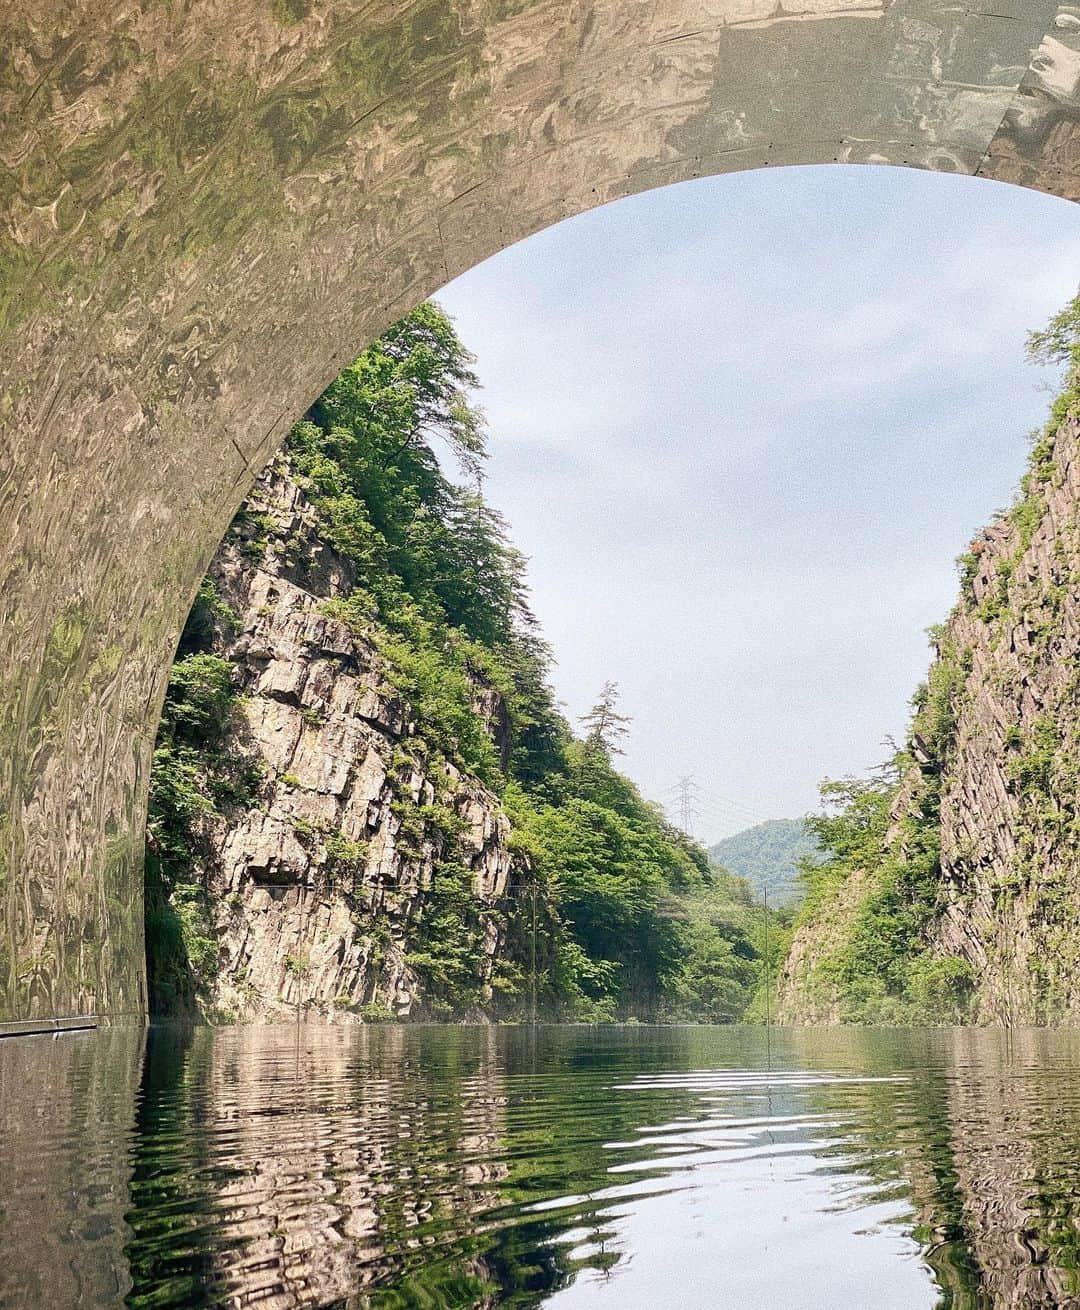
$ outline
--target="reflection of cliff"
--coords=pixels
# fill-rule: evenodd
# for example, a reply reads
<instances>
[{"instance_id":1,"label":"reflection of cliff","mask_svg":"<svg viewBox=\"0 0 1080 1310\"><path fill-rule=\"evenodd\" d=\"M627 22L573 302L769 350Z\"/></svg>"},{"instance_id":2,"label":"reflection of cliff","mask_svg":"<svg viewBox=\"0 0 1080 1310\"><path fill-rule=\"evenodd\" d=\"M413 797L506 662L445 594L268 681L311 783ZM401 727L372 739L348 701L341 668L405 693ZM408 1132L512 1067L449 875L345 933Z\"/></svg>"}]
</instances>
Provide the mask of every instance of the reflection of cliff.
<instances>
[{"instance_id":1,"label":"reflection of cliff","mask_svg":"<svg viewBox=\"0 0 1080 1310\"><path fill-rule=\"evenodd\" d=\"M5 1310L92 1309L119 1304L131 1285L124 1248L129 1232L125 1219L130 1204L128 1155L134 1132L135 1107L145 1034L131 1029L84 1034L10 1039L0 1042L0 1304Z\"/></svg>"},{"instance_id":2,"label":"reflection of cliff","mask_svg":"<svg viewBox=\"0 0 1080 1310\"><path fill-rule=\"evenodd\" d=\"M534 1050L517 1034L494 1030L302 1029L261 1028L152 1034L140 1115L143 1139L131 1188L133 1304L152 1304L163 1288L208 1287L220 1304L423 1305L535 1305L574 1276L565 1247L551 1238L569 1228L603 1230L604 1201L530 1216L532 1201L602 1188L611 1159L602 1142L631 1138L650 1114L646 1102L595 1094L597 1085L609 1087L613 1065L597 1061L576 1031L544 1033ZM838 1179L863 1178L851 1194L855 1205L876 1197L910 1199L916 1233L950 1310L1078 1309L1080 1222L1078 1051L1069 1035L975 1031L894 1032L777 1032L775 1049L780 1066L854 1074L799 1093L832 1127L820 1167ZM646 1035L643 1061L627 1046L623 1068L709 1068L719 1050L715 1033L690 1029L671 1036ZM662 1117L701 1113L692 1091L682 1104L664 1098Z\"/></svg>"},{"instance_id":3,"label":"reflection of cliff","mask_svg":"<svg viewBox=\"0 0 1080 1310\"><path fill-rule=\"evenodd\" d=\"M476 1032L469 1076L446 1078L447 1069L417 1066L411 1040L401 1029L296 1031L250 1027L219 1034L200 1028L181 1041L170 1032L152 1034L143 1112L147 1152L135 1163L132 1258L136 1298L194 1279L222 1304L239 1306L268 1298L276 1307L327 1303L388 1282L437 1292L440 1278L497 1292L478 1217L496 1206L508 1169L501 1157L500 1127L503 1102L492 1031ZM444 1246L455 1252L448 1269L438 1257ZM160 1135L170 1144L163 1159Z\"/></svg>"},{"instance_id":4,"label":"reflection of cliff","mask_svg":"<svg viewBox=\"0 0 1080 1310\"><path fill-rule=\"evenodd\" d=\"M670 1152L671 1140L656 1124L704 1125L710 1150L719 1126L766 1125L758 1080L738 1082L761 1054L737 1030L644 1029L605 1036L581 1030L300 1027L101 1032L83 1039L0 1043L0 1305L22 1309L180 1304L359 1307L540 1305L584 1268L607 1269L622 1252L603 1243L629 1198L612 1180L610 1142L638 1142L646 1166ZM808 1162L828 1178L836 1206L900 1202L951 1310L1080 1310L1079 1042L1069 1034L971 1031L893 1032L850 1030L773 1032L774 1068L796 1071L797 1093L784 1092L785 1071L767 1111L781 1126L811 1110ZM718 1101L707 1072L735 1069L735 1088ZM612 1085L642 1074L654 1089L613 1094Z\"/></svg>"},{"instance_id":5,"label":"reflection of cliff","mask_svg":"<svg viewBox=\"0 0 1080 1310\"><path fill-rule=\"evenodd\" d=\"M142 1092L129 1215L133 1306L161 1304L161 1297L197 1296L226 1307L268 1303L282 1310L301 1305L384 1306L536 1306L585 1267L608 1268L618 1256L605 1249L606 1203L589 1196L606 1181L612 1155L603 1143L633 1137L649 1112L646 1101L611 1095L612 1064L597 1059L584 1030L404 1027L303 1026L152 1031ZM588 1234L573 1246L557 1239L570 1230ZM696 1097L666 1107L693 1110ZM671 1047L681 1052L685 1035L677 1033ZM562 1197L554 1210L536 1204Z\"/></svg>"},{"instance_id":6,"label":"reflection of cliff","mask_svg":"<svg viewBox=\"0 0 1080 1310\"><path fill-rule=\"evenodd\" d=\"M996 1031L955 1029L904 1033L849 1030L816 1050L815 1035L797 1031L793 1040L807 1064L844 1061L865 1072L903 1073L904 1084L867 1084L853 1090L856 1129L842 1149L883 1185L902 1177L910 1191L920 1241L943 1294L943 1305L958 1310L1026 1310L1037 1307L1080 1308L1080 1177L1076 1168L1080 1141L1080 1098L1077 1094L1075 1038L1038 1030Z\"/></svg>"},{"instance_id":7,"label":"reflection of cliff","mask_svg":"<svg viewBox=\"0 0 1080 1310\"><path fill-rule=\"evenodd\" d=\"M1057 1041L1045 1032L1024 1030L995 1038L959 1030L950 1035L949 1113L951 1126L951 1157L959 1196L965 1244L979 1273L980 1304L1024 1310L1029 1307L1080 1307L1080 1200L1076 1150L1080 1144L1080 1104L1075 1097L1075 1071L1058 1063Z\"/></svg>"}]
</instances>

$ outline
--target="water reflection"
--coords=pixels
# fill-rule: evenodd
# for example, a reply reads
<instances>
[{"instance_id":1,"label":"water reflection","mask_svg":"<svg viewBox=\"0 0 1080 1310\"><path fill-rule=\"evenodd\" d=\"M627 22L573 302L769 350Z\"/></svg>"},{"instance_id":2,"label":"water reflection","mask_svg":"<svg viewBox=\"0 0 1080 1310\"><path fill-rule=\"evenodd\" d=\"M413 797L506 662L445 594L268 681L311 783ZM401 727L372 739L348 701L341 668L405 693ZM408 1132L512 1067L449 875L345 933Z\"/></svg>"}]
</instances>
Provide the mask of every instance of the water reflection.
<instances>
[{"instance_id":1,"label":"water reflection","mask_svg":"<svg viewBox=\"0 0 1080 1310\"><path fill-rule=\"evenodd\" d=\"M137 1030L0 1040L0 1307L108 1306L120 1304L131 1287L125 1248L132 1234L123 1219L129 1204L130 1153L145 1034Z\"/></svg>"},{"instance_id":2,"label":"water reflection","mask_svg":"<svg viewBox=\"0 0 1080 1310\"><path fill-rule=\"evenodd\" d=\"M773 1032L708 1029L328 1029L307 1027L104 1033L0 1042L0 1304L7 1306L404 1306L708 1307L1080 1307L1080 1035L1037 1033Z\"/></svg>"}]
</instances>

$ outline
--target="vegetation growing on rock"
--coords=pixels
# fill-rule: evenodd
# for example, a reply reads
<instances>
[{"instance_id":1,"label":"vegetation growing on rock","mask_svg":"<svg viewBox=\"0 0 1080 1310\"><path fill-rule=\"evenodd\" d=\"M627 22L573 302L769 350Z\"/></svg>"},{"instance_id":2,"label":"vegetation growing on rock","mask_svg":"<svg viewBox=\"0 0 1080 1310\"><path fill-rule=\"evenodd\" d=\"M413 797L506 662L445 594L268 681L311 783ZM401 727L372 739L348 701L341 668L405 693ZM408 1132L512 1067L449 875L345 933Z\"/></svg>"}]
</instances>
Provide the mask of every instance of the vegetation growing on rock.
<instances>
[{"instance_id":1,"label":"vegetation growing on rock","mask_svg":"<svg viewBox=\"0 0 1080 1310\"><path fill-rule=\"evenodd\" d=\"M159 1012L198 1011L220 1019L283 1015L294 1008L375 1018L527 1015L593 1020L663 1016L730 1021L740 1017L759 984L761 916L745 883L710 868L705 852L669 824L611 763L625 725L613 684L606 687L579 741L556 708L547 680L549 654L528 607L522 560L502 522L473 488L486 444L469 356L442 311L427 303L396 325L339 376L292 431L284 451L237 516L191 612L170 680L150 785L147 933L154 1003ZM464 483L449 476L436 448L455 461Z\"/></svg>"},{"instance_id":2,"label":"vegetation growing on rock","mask_svg":"<svg viewBox=\"0 0 1080 1310\"><path fill-rule=\"evenodd\" d=\"M826 813L811 823L826 853L819 868L803 868L807 895L797 920L781 989L782 1010L787 1019L869 1022L1045 1022L1080 1017L1080 953L1074 928L1080 913L1080 682L1076 669L1080 584L1080 295L1029 342L1035 360L1066 365L1065 382L1044 428L1034 434L1028 464L1015 503L974 540L959 560L961 596L947 623L930 634L938 656L913 700L913 718L906 744L874 778L825 784Z\"/></svg>"}]
</instances>

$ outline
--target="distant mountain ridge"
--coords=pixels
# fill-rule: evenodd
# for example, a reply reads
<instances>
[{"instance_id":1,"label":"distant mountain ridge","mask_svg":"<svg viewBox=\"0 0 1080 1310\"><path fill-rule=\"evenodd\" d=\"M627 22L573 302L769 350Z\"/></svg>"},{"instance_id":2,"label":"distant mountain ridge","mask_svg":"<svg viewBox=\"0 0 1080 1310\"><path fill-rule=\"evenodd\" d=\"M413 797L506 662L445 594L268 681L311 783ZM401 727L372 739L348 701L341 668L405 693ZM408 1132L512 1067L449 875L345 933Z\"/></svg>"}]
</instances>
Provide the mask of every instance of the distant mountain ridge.
<instances>
[{"instance_id":1,"label":"distant mountain ridge","mask_svg":"<svg viewBox=\"0 0 1080 1310\"><path fill-rule=\"evenodd\" d=\"M763 822L724 839L709 849L709 860L749 882L760 898L767 889L770 903L776 906L791 905L799 899L798 862L804 858L817 856L820 852L819 844L803 819L777 819Z\"/></svg>"}]
</instances>

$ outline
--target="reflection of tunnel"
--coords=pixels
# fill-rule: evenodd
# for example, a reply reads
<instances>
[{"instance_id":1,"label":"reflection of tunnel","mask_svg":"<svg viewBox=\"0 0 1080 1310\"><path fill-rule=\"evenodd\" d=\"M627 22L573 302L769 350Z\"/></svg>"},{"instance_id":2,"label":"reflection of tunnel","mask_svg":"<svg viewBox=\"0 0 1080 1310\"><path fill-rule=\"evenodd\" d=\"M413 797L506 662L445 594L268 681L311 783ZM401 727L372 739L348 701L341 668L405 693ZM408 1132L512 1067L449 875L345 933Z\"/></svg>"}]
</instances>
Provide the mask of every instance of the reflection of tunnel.
<instances>
[{"instance_id":1,"label":"reflection of tunnel","mask_svg":"<svg viewBox=\"0 0 1080 1310\"><path fill-rule=\"evenodd\" d=\"M594 204L685 178L771 164L872 160L978 174L1077 198L1080 188L1080 7L1049 0L434 0L196 0L182 9L131 0L15 0L0 17L0 181L5 221L0 236L0 613L0 1018L143 1011L141 848L148 759L166 668L195 585L232 513L295 416L362 345L440 284L512 241Z\"/></svg>"}]
</instances>

